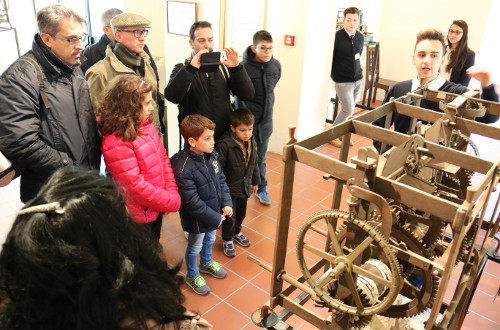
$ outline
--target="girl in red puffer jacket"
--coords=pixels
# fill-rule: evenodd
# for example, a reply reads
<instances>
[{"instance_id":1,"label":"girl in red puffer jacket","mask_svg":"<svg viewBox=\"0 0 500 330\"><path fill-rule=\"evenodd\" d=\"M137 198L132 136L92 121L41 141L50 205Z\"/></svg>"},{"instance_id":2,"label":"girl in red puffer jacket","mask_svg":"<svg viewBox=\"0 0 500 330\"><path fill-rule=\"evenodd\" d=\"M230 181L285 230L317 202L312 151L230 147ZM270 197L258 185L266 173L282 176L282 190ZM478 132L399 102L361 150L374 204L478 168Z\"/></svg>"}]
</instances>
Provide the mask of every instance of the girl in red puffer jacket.
<instances>
[{"instance_id":1,"label":"girl in red puffer jacket","mask_svg":"<svg viewBox=\"0 0 500 330\"><path fill-rule=\"evenodd\" d=\"M135 222L148 225L155 239L159 240L162 222L162 212L175 212L179 210L181 201L171 165L165 149L160 141L159 135L151 120L152 104L152 85L135 75L121 75L111 81L111 87L106 93L99 112L101 128L104 136L101 148L107 169L116 182L120 186L126 202L127 208Z\"/></svg>"}]
</instances>

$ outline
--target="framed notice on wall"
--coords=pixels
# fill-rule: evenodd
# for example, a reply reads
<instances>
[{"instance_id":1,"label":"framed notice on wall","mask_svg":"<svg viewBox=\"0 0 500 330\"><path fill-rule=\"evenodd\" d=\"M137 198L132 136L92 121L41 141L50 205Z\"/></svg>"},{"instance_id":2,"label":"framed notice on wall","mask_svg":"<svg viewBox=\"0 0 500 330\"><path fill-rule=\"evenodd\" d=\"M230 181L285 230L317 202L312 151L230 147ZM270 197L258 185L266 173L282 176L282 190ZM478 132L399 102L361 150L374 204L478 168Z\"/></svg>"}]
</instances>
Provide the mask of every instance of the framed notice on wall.
<instances>
[{"instance_id":1,"label":"framed notice on wall","mask_svg":"<svg viewBox=\"0 0 500 330\"><path fill-rule=\"evenodd\" d=\"M167 30L169 33L188 36L190 27L197 19L197 3L193 2L171 1L167 1Z\"/></svg>"}]
</instances>

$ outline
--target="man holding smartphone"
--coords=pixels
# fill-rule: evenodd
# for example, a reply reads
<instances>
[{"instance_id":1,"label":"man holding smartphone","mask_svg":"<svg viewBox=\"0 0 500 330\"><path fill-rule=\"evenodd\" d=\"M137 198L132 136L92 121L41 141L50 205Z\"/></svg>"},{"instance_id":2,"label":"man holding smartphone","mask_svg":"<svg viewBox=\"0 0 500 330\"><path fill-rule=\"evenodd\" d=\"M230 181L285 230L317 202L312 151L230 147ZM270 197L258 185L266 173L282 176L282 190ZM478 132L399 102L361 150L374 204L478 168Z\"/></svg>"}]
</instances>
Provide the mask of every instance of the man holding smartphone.
<instances>
[{"instance_id":1,"label":"man holding smartphone","mask_svg":"<svg viewBox=\"0 0 500 330\"><path fill-rule=\"evenodd\" d=\"M214 137L217 143L225 131L229 130L229 116L233 109L231 104L230 93L244 100L251 100L254 96L254 87L245 69L239 62L238 53L232 48L224 48L228 60L223 60L215 72L200 72L201 63L200 58L203 54L209 53L213 47L213 33L210 22L205 21L198 21L192 24L189 33L189 43L193 51L190 57L183 63L176 64L171 74L169 82L165 90L165 98L173 103L178 104L179 112L178 118L179 123L189 114L200 114L210 119L216 124Z\"/></svg>"}]
</instances>

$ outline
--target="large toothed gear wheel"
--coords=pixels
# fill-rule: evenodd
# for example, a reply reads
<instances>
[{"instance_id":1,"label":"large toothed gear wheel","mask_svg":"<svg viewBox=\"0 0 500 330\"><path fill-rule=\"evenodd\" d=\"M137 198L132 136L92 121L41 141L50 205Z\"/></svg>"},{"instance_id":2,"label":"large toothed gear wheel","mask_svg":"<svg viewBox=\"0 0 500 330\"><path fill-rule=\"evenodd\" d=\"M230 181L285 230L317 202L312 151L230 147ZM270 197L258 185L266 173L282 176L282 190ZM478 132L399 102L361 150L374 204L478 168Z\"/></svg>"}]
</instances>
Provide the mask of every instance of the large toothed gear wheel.
<instances>
[{"instance_id":1,"label":"large toothed gear wheel","mask_svg":"<svg viewBox=\"0 0 500 330\"><path fill-rule=\"evenodd\" d=\"M475 156L479 157L479 150L477 146L468 136L463 134L458 131L454 130L452 133L450 141L450 147L456 150L463 151L467 151L468 147L470 146Z\"/></svg>"},{"instance_id":2,"label":"large toothed gear wheel","mask_svg":"<svg viewBox=\"0 0 500 330\"><path fill-rule=\"evenodd\" d=\"M428 271L412 266L406 269L407 273L411 269L412 274L421 276L423 283L421 288L417 288L406 279L400 293L402 297L385 311L381 313L382 316L394 318L411 317L419 314L428 308L432 307L438 288L438 278ZM391 236L391 240L393 244L399 246L404 245L409 250L427 258L430 257L429 251L425 249L423 245L409 232L397 225L392 227Z\"/></svg>"},{"instance_id":3,"label":"large toothed gear wheel","mask_svg":"<svg viewBox=\"0 0 500 330\"><path fill-rule=\"evenodd\" d=\"M434 217L415 210L401 204L393 202L391 206L392 211L397 215L397 225L409 232L422 244L426 251L432 254L435 248L443 234L446 226L446 222Z\"/></svg>"},{"instance_id":4,"label":"large toothed gear wheel","mask_svg":"<svg viewBox=\"0 0 500 330\"><path fill-rule=\"evenodd\" d=\"M352 218L348 213L337 210L326 210L314 214L305 221L298 234L297 241L297 252L298 262L304 277L309 285L315 292L318 300L322 300L327 306L344 313L363 316L377 314L389 308L398 296L402 283L400 267L387 239L376 229L364 220ZM356 278L359 274L369 279L382 288L382 296L373 306L364 306L356 285ZM390 270L390 280L372 273L362 267L361 257L366 249L370 249L376 253L378 259L383 260ZM330 289L332 282L345 283L352 297L352 303L347 303L331 296ZM326 261L330 268L325 275L316 277L310 273L308 263L311 259L315 262ZM338 237L333 223L338 219L342 219L348 230L343 237ZM318 233L324 239L328 238L331 242L331 248L328 252L318 247ZM348 248L347 241L354 238L364 238L354 249Z\"/></svg>"}]
</instances>

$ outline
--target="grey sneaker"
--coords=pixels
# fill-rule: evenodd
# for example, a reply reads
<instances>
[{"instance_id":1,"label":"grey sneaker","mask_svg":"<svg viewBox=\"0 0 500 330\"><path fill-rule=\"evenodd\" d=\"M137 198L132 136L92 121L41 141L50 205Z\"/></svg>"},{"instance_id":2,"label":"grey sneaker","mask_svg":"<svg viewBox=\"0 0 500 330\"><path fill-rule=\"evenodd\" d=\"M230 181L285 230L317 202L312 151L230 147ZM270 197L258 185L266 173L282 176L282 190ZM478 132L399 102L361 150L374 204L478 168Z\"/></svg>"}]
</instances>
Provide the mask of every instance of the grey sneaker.
<instances>
[{"instance_id":1,"label":"grey sneaker","mask_svg":"<svg viewBox=\"0 0 500 330\"><path fill-rule=\"evenodd\" d=\"M227 273L224 269L223 269L221 264L213 260L210 264L206 265L200 265L199 267L199 271L205 273L209 274L217 278L221 279L226 277Z\"/></svg>"},{"instance_id":2,"label":"grey sneaker","mask_svg":"<svg viewBox=\"0 0 500 330\"><path fill-rule=\"evenodd\" d=\"M200 275L198 275L194 277L190 277L186 276L185 279L186 282L195 292L196 293L200 295L206 295L210 293L210 289L206 283L205 279Z\"/></svg>"},{"instance_id":3,"label":"grey sneaker","mask_svg":"<svg viewBox=\"0 0 500 330\"><path fill-rule=\"evenodd\" d=\"M244 247L246 247L250 245L250 242L248 238L246 238L241 232L238 234L233 236L233 240L240 245Z\"/></svg>"},{"instance_id":4,"label":"grey sneaker","mask_svg":"<svg viewBox=\"0 0 500 330\"><path fill-rule=\"evenodd\" d=\"M236 254L236 250L235 252L234 246L232 241L223 241L223 244L224 254L229 257L234 257Z\"/></svg>"}]
</instances>

